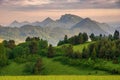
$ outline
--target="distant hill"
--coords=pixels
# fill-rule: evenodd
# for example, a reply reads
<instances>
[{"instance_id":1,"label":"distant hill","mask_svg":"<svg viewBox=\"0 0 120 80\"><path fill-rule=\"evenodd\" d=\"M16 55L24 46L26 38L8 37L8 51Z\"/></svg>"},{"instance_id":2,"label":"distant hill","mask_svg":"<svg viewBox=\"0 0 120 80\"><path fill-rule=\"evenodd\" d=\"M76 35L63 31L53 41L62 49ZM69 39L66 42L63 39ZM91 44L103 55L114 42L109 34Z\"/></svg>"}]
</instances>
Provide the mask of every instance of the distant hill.
<instances>
[{"instance_id":1,"label":"distant hill","mask_svg":"<svg viewBox=\"0 0 120 80\"><path fill-rule=\"evenodd\" d=\"M117 27L116 30L120 31L120 27Z\"/></svg>"},{"instance_id":2,"label":"distant hill","mask_svg":"<svg viewBox=\"0 0 120 80\"><path fill-rule=\"evenodd\" d=\"M24 41L26 37L31 36L29 37L37 36L43 39L44 39L48 40L50 44L56 45L59 40L63 39L64 35L68 35L69 37L73 35L78 34L80 32L85 32L89 34L93 33L97 35L102 34L109 34L113 32L114 31L109 25L105 23L101 23L93 20L89 18L82 18L76 15L70 14L64 14L66 15L62 15L58 20L54 20L49 17L42 21L43 22L38 21L31 23L27 21L21 22L16 21L16 20L11 23L8 27L0 27L0 37L4 39L13 39L21 41Z\"/></svg>"},{"instance_id":3,"label":"distant hill","mask_svg":"<svg viewBox=\"0 0 120 80\"><path fill-rule=\"evenodd\" d=\"M14 21L8 26L13 27L20 27L31 23L27 22L29 21L19 22L15 20L16 21Z\"/></svg>"},{"instance_id":4,"label":"distant hill","mask_svg":"<svg viewBox=\"0 0 120 80\"><path fill-rule=\"evenodd\" d=\"M90 18L86 18L84 19L75 25L71 28L73 31L80 32L87 32L89 34L94 33L98 35L101 33L102 34L108 34L106 29L106 32L105 29L101 26L109 27L102 24L92 20Z\"/></svg>"}]
</instances>

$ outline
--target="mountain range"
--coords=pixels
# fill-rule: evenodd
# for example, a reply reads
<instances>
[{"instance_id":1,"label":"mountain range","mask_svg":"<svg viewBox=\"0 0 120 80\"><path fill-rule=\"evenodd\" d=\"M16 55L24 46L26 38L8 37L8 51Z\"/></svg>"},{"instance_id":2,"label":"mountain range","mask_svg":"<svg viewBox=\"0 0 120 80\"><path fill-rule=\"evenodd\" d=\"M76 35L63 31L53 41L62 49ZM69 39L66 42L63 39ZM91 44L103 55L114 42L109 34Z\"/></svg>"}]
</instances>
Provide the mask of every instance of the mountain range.
<instances>
[{"instance_id":1,"label":"mountain range","mask_svg":"<svg viewBox=\"0 0 120 80\"><path fill-rule=\"evenodd\" d=\"M24 41L26 37L30 36L31 37L36 36L41 38L44 39L48 40L48 42L54 45L56 45L59 40L63 39L64 35L68 35L70 38L70 36L78 34L80 32L85 32L89 34L89 36L92 32L93 33L97 35L101 34L105 34L106 35L111 34L113 33L115 29L111 27L107 24L105 23L101 23L93 20L89 18L82 18L76 15L70 14L64 14L66 15L62 15L58 20L54 20L49 17L44 20L40 22L40 21L33 22L31 23L27 21L21 22L16 21L16 20L11 23L11 24L6 27L0 26L0 38L5 39L13 39L17 41L17 42L22 41Z\"/></svg>"}]
</instances>

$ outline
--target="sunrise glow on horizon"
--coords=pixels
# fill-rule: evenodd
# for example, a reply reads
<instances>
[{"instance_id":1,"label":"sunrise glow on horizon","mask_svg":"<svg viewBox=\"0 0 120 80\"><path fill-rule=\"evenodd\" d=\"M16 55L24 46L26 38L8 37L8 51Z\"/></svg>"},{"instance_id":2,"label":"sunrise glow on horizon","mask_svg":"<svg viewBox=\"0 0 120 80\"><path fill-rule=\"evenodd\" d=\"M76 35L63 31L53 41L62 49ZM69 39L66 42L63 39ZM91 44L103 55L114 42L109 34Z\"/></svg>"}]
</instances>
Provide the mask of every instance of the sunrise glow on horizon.
<instances>
[{"instance_id":1,"label":"sunrise glow on horizon","mask_svg":"<svg viewBox=\"0 0 120 80\"><path fill-rule=\"evenodd\" d=\"M16 0L10 1L12 0L0 0L0 5L1 3L0 10L0 14L1 12L0 19L0 24L7 25L11 23L12 21L16 20L20 22L26 21L33 22L37 21L41 21L48 17L50 17L54 20L59 19L61 15L68 14L72 14L77 15L84 18L88 17L94 20L101 22L112 23L116 22L120 22L120 0L87 0L54 0L19 0L21 1Z\"/></svg>"}]
</instances>

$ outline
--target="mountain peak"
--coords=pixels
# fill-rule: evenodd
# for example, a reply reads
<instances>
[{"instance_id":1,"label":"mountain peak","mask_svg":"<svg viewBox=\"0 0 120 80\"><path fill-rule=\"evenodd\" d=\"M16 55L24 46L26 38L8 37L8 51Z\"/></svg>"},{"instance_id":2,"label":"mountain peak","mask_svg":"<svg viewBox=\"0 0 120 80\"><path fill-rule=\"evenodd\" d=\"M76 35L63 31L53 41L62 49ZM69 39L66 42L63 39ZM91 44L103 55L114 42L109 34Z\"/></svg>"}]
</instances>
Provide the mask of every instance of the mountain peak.
<instances>
[{"instance_id":1,"label":"mountain peak","mask_svg":"<svg viewBox=\"0 0 120 80\"><path fill-rule=\"evenodd\" d=\"M48 25L50 23L54 23L55 21L49 17L47 18L41 22L41 25L44 26Z\"/></svg>"},{"instance_id":2,"label":"mountain peak","mask_svg":"<svg viewBox=\"0 0 120 80\"><path fill-rule=\"evenodd\" d=\"M53 22L54 20L49 17L47 18L42 22Z\"/></svg>"},{"instance_id":3,"label":"mountain peak","mask_svg":"<svg viewBox=\"0 0 120 80\"><path fill-rule=\"evenodd\" d=\"M89 21L93 21L89 18L86 18L83 20L88 22Z\"/></svg>"},{"instance_id":4,"label":"mountain peak","mask_svg":"<svg viewBox=\"0 0 120 80\"><path fill-rule=\"evenodd\" d=\"M20 23L16 20L15 20L10 24L18 23Z\"/></svg>"},{"instance_id":5,"label":"mountain peak","mask_svg":"<svg viewBox=\"0 0 120 80\"><path fill-rule=\"evenodd\" d=\"M78 16L71 14L64 14L66 15L62 15L60 19L58 21L65 23L70 22L78 22L82 20L82 18Z\"/></svg>"},{"instance_id":6,"label":"mountain peak","mask_svg":"<svg viewBox=\"0 0 120 80\"><path fill-rule=\"evenodd\" d=\"M27 21L19 22L16 20L15 20L8 26L13 27L20 27L24 25L31 24Z\"/></svg>"},{"instance_id":7,"label":"mountain peak","mask_svg":"<svg viewBox=\"0 0 120 80\"><path fill-rule=\"evenodd\" d=\"M75 25L73 28L77 28L82 26L90 28L88 27L90 26L94 27L95 26L99 26L95 23L97 22L95 22L89 18L86 18L84 19Z\"/></svg>"}]
</instances>

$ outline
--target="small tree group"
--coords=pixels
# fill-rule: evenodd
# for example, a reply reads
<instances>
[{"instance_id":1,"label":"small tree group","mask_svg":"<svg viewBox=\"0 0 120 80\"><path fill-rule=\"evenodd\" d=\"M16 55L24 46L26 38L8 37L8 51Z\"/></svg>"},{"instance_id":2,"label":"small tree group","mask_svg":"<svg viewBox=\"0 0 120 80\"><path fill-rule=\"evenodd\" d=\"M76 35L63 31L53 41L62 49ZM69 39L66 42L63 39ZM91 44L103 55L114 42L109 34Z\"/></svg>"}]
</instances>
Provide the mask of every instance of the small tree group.
<instances>
[{"instance_id":1,"label":"small tree group","mask_svg":"<svg viewBox=\"0 0 120 80\"><path fill-rule=\"evenodd\" d=\"M64 44L69 44L67 43L75 45L85 43L87 40L88 42L88 37L87 33L79 33L79 34L72 37L68 38L66 34L63 41L59 41L58 46Z\"/></svg>"},{"instance_id":2,"label":"small tree group","mask_svg":"<svg viewBox=\"0 0 120 80\"><path fill-rule=\"evenodd\" d=\"M74 58L81 58L82 57L80 52L78 51L74 52L73 50L73 46L71 45L67 45L65 46L66 45L62 46L62 50L64 51L64 55L67 57Z\"/></svg>"},{"instance_id":3,"label":"small tree group","mask_svg":"<svg viewBox=\"0 0 120 80\"><path fill-rule=\"evenodd\" d=\"M39 41L41 39L38 37L34 37L30 38L32 37L27 37L25 41L27 42L30 41Z\"/></svg>"},{"instance_id":4,"label":"small tree group","mask_svg":"<svg viewBox=\"0 0 120 80\"><path fill-rule=\"evenodd\" d=\"M8 40L10 41L4 40L3 43L6 48L8 48L13 49L15 46L15 41L13 40Z\"/></svg>"},{"instance_id":5,"label":"small tree group","mask_svg":"<svg viewBox=\"0 0 120 80\"><path fill-rule=\"evenodd\" d=\"M96 41L101 40L106 38L107 39L112 40L116 40L120 39L120 35L119 31L115 30L115 31L113 35L109 34L108 36L104 35L101 34L97 36L93 34L95 33L93 33L88 37L90 37L92 41Z\"/></svg>"},{"instance_id":6,"label":"small tree group","mask_svg":"<svg viewBox=\"0 0 120 80\"><path fill-rule=\"evenodd\" d=\"M38 43L36 41L32 41L29 46L30 52L31 54L35 54L38 53Z\"/></svg>"},{"instance_id":7,"label":"small tree group","mask_svg":"<svg viewBox=\"0 0 120 80\"><path fill-rule=\"evenodd\" d=\"M119 31L115 30L113 38L114 38L114 40L120 39L120 35Z\"/></svg>"}]
</instances>

